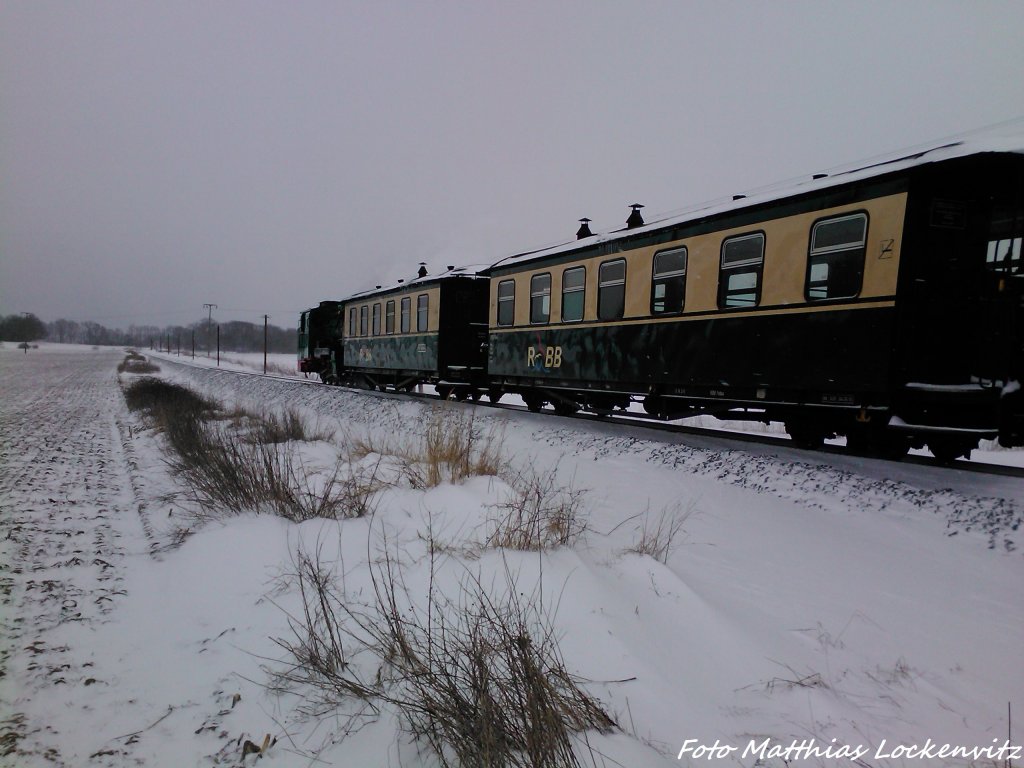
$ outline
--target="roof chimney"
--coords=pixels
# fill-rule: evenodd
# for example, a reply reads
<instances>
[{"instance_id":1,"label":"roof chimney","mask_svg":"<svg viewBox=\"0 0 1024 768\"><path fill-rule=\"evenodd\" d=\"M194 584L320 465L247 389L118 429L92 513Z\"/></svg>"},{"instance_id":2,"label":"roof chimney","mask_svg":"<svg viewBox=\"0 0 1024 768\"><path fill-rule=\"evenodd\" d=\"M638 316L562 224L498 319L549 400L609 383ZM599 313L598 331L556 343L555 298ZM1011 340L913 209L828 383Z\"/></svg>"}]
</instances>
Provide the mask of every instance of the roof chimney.
<instances>
[{"instance_id":1,"label":"roof chimney","mask_svg":"<svg viewBox=\"0 0 1024 768\"><path fill-rule=\"evenodd\" d=\"M588 225L591 220L585 217L578 220L581 225L576 234L577 239L583 239L592 236L592 233Z\"/></svg>"},{"instance_id":2,"label":"roof chimney","mask_svg":"<svg viewBox=\"0 0 1024 768\"><path fill-rule=\"evenodd\" d=\"M425 262L420 262L417 277L420 278L426 277L428 273L426 267Z\"/></svg>"},{"instance_id":3,"label":"roof chimney","mask_svg":"<svg viewBox=\"0 0 1024 768\"><path fill-rule=\"evenodd\" d=\"M642 226L645 223L639 209L645 207L641 204L635 203L630 205L632 211L627 220L627 228L634 228Z\"/></svg>"}]
</instances>

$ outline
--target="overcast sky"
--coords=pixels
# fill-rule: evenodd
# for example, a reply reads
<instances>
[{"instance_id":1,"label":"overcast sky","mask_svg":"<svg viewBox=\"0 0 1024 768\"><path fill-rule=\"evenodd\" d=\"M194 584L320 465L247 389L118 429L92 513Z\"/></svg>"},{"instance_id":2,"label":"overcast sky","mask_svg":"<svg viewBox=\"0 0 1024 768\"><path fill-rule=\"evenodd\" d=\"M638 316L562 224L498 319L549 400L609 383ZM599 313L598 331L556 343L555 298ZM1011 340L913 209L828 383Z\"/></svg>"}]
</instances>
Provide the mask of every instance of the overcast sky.
<instances>
[{"instance_id":1,"label":"overcast sky","mask_svg":"<svg viewBox=\"0 0 1024 768\"><path fill-rule=\"evenodd\" d=\"M693 204L1024 116L1024 2L973 1L797 2L428 1L296 2L61 2L0 0L0 314L33 311L43 319L95 320L109 326L189 323L204 317L206 301L220 305L214 317L291 324L301 308L413 274L420 260L434 273L448 264L490 263L506 255L571 239L583 215L600 233L622 227L632 202L643 202L648 220Z\"/></svg>"}]
</instances>

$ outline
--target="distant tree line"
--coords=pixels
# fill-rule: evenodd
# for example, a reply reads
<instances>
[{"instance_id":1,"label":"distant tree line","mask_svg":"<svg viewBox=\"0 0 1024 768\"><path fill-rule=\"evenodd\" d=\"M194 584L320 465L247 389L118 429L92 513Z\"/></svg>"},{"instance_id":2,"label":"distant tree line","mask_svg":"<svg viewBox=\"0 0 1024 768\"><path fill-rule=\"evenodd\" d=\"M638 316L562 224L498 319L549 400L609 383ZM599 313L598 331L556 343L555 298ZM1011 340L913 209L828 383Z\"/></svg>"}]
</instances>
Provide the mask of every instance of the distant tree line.
<instances>
[{"instance_id":1,"label":"distant tree line","mask_svg":"<svg viewBox=\"0 0 1024 768\"><path fill-rule=\"evenodd\" d=\"M0 341L31 342L45 339L52 342L94 345L130 346L142 349L152 348L179 350L191 353L193 341L197 352L215 351L217 347L217 323L208 324L206 318L186 326L168 326L132 325L126 330L108 328L98 323L89 321L81 322L63 319L45 323L30 312L14 315L0 316ZM259 352L263 351L264 325L241 321L230 321L220 325L220 347L222 351L247 352ZM296 330L269 325L267 329L267 351L274 353L290 353L296 351Z\"/></svg>"}]
</instances>

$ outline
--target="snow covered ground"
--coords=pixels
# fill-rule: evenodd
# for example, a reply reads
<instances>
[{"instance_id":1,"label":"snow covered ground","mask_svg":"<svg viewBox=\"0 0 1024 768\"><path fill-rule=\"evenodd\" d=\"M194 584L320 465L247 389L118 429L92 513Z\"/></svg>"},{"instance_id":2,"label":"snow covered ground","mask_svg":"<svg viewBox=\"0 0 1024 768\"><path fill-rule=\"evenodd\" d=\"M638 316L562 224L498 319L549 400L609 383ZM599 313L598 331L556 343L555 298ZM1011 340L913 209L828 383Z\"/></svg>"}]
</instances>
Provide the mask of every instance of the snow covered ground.
<instances>
[{"instance_id":1,"label":"snow covered ground","mask_svg":"<svg viewBox=\"0 0 1024 768\"><path fill-rule=\"evenodd\" d=\"M723 438L663 435L544 415L508 414L461 404L448 405L502 431L504 457L517 468L556 469L560 482L582 492L587 532L571 547L530 554L479 547L505 485L488 477L422 491L400 486L382 492L373 518L293 524L269 515L244 514L201 525L163 460L162 439L125 408L115 369L124 352L47 346L27 353L0 348L0 601L0 766L253 765L258 757L241 758L244 741L277 740L259 759L269 766L429 766L433 762L403 736L388 713L341 742L346 712L302 717L299 697L268 692L267 668L283 655L272 639L288 636L287 613L300 609L290 574L300 548L336 565L353 600L368 594L370 566L386 546L403 561L410 590L424 599L431 567L427 540L445 544L434 582L453 591L469 575L501 592L512 573L517 591L538 597L557 628L562 655L620 725L616 734L590 736L593 762L600 766L731 765L850 765L838 752L861 750L859 766L969 765L969 758L930 759L900 750L927 743L980 750L1004 745L1008 703L1019 712L1024 685L1021 523L1024 483L1020 478L803 452L784 445L738 448ZM233 374L157 360L163 375L224 401L257 410L296 409L336 439L310 449L326 461L349 436L392 437L419 431L436 404ZM689 513L667 562L632 553L645 524L664 510ZM977 755L974 765L992 765L1002 757L991 752ZM782 751L796 740L820 752ZM719 742L714 755L699 750Z\"/></svg>"}]
</instances>

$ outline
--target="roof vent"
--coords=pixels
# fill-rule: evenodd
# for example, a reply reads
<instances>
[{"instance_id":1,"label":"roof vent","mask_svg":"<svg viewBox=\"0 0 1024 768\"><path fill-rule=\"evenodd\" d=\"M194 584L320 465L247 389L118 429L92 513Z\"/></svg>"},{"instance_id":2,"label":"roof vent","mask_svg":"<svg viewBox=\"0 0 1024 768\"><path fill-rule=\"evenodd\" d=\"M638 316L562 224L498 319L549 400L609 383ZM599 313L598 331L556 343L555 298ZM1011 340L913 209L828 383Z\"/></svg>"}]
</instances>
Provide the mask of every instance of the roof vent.
<instances>
[{"instance_id":1,"label":"roof vent","mask_svg":"<svg viewBox=\"0 0 1024 768\"><path fill-rule=\"evenodd\" d=\"M645 223L639 209L645 207L641 204L635 203L630 205L632 211L627 220L627 228L634 228L642 226Z\"/></svg>"},{"instance_id":2,"label":"roof vent","mask_svg":"<svg viewBox=\"0 0 1024 768\"><path fill-rule=\"evenodd\" d=\"M737 194L732 196L732 200L735 201L745 199L747 196L743 194Z\"/></svg>"},{"instance_id":3,"label":"roof vent","mask_svg":"<svg viewBox=\"0 0 1024 768\"><path fill-rule=\"evenodd\" d=\"M417 277L420 278L426 277L428 273L426 267L425 262L420 262Z\"/></svg>"},{"instance_id":4,"label":"roof vent","mask_svg":"<svg viewBox=\"0 0 1024 768\"><path fill-rule=\"evenodd\" d=\"M399 284L404 283L404 279L398 279L397 281Z\"/></svg>"},{"instance_id":5,"label":"roof vent","mask_svg":"<svg viewBox=\"0 0 1024 768\"><path fill-rule=\"evenodd\" d=\"M817 173L812 176L812 180L817 180L828 177L828 173Z\"/></svg>"},{"instance_id":6,"label":"roof vent","mask_svg":"<svg viewBox=\"0 0 1024 768\"><path fill-rule=\"evenodd\" d=\"M446 269L450 272L454 270L455 269L454 265L447 265Z\"/></svg>"},{"instance_id":7,"label":"roof vent","mask_svg":"<svg viewBox=\"0 0 1024 768\"><path fill-rule=\"evenodd\" d=\"M378 290L381 289L382 286L380 285L376 285L375 288L376 289Z\"/></svg>"},{"instance_id":8,"label":"roof vent","mask_svg":"<svg viewBox=\"0 0 1024 768\"><path fill-rule=\"evenodd\" d=\"M591 220L585 217L578 220L581 225L576 234L577 239L583 239L592 236L592 233L588 225Z\"/></svg>"}]
</instances>

